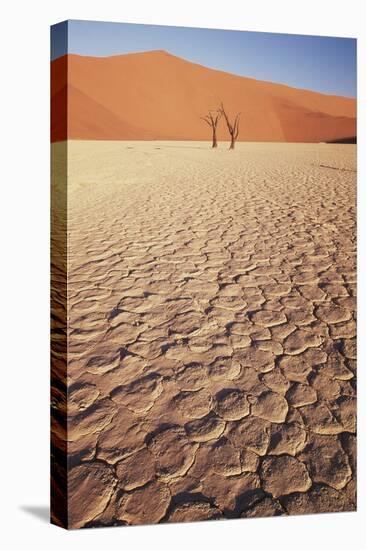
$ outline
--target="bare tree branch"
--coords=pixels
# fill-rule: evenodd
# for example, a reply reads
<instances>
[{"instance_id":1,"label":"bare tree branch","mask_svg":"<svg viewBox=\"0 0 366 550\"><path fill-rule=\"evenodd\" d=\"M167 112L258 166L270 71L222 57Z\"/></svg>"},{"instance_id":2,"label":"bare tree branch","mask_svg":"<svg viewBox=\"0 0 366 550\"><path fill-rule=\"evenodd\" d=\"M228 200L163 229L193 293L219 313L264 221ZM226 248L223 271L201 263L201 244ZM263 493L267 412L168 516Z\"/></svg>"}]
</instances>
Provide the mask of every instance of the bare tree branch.
<instances>
[{"instance_id":1,"label":"bare tree branch","mask_svg":"<svg viewBox=\"0 0 366 550\"><path fill-rule=\"evenodd\" d=\"M224 116L229 133L231 137L231 143L229 149L234 149L235 145L235 142L239 134L240 113L236 114L234 121L234 124L231 123L226 112L224 107L223 102L221 102L220 109L221 114Z\"/></svg>"},{"instance_id":2,"label":"bare tree branch","mask_svg":"<svg viewBox=\"0 0 366 550\"><path fill-rule=\"evenodd\" d=\"M212 126L211 121L206 117L199 117L206 122L210 127Z\"/></svg>"},{"instance_id":3,"label":"bare tree branch","mask_svg":"<svg viewBox=\"0 0 366 550\"><path fill-rule=\"evenodd\" d=\"M214 112L217 114L214 117L211 110L209 110L208 115L207 115L203 117L199 117L203 120L212 128L212 147L215 148L217 147L217 142L216 129L219 121L222 115L222 114L219 110Z\"/></svg>"}]
</instances>

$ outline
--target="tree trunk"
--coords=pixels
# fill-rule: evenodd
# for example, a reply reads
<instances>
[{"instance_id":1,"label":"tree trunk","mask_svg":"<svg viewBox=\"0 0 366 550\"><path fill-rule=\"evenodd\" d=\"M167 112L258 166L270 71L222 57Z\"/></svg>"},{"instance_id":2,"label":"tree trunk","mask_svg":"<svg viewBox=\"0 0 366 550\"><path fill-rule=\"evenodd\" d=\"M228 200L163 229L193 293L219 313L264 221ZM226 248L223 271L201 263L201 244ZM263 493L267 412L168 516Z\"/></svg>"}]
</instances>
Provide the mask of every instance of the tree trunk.
<instances>
[{"instance_id":1,"label":"tree trunk","mask_svg":"<svg viewBox=\"0 0 366 550\"><path fill-rule=\"evenodd\" d=\"M213 139L212 144L212 148L216 148L217 146L217 142L216 131L213 131L213 136L212 141Z\"/></svg>"},{"instance_id":2,"label":"tree trunk","mask_svg":"<svg viewBox=\"0 0 366 550\"><path fill-rule=\"evenodd\" d=\"M231 141L229 149L230 150L235 148L235 139L232 135L231 137Z\"/></svg>"}]
</instances>

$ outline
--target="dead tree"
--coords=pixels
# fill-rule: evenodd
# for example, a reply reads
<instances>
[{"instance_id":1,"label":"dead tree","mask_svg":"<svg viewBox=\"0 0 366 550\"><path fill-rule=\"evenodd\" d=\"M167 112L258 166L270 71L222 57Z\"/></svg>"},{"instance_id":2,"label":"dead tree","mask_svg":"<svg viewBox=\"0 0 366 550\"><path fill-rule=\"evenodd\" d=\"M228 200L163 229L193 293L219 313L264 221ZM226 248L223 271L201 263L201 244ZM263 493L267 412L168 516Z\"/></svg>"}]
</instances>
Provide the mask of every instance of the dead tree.
<instances>
[{"instance_id":1,"label":"dead tree","mask_svg":"<svg viewBox=\"0 0 366 550\"><path fill-rule=\"evenodd\" d=\"M229 132L231 137L231 141L229 149L234 149L235 147L235 143L239 134L239 129L240 115L241 113L236 114L235 119L233 124L230 122L224 107L223 103L221 103L220 111L223 116L224 116L227 126Z\"/></svg>"},{"instance_id":2,"label":"dead tree","mask_svg":"<svg viewBox=\"0 0 366 550\"><path fill-rule=\"evenodd\" d=\"M219 109L218 111L214 111L215 115L212 114L212 111L209 111L208 115L205 116L200 118L205 121L212 129L212 148L216 148L217 146L217 136L216 131L218 123L222 115L221 111Z\"/></svg>"}]
</instances>

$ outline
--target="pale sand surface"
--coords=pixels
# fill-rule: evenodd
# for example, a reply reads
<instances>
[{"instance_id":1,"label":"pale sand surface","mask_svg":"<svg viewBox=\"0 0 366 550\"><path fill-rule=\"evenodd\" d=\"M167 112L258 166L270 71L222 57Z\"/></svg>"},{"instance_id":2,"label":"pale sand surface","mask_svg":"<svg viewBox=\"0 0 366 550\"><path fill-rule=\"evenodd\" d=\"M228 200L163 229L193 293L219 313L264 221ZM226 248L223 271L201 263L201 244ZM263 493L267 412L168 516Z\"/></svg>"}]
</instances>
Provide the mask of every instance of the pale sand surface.
<instances>
[{"instance_id":1,"label":"pale sand surface","mask_svg":"<svg viewBox=\"0 0 366 550\"><path fill-rule=\"evenodd\" d=\"M172 521L355 510L355 294L355 211L356 147L352 145L239 143L233 153L225 142L215 151L205 142L155 142L71 141L68 145L68 305L69 461L70 526L152 523Z\"/></svg>"}]
</instances>

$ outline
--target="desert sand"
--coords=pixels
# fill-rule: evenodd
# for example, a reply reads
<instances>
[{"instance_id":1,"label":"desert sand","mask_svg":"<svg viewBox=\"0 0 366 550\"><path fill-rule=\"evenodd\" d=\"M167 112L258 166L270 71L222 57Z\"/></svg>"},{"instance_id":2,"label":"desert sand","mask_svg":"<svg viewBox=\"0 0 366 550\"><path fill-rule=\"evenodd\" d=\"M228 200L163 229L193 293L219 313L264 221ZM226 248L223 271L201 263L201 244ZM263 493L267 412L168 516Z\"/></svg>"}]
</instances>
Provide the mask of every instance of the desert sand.
<instances>
[{"instance_id":1,"label":"desert sand","mask_svg":"<svg viewBox=\"0 0 366 550\"><path fill-rule=\"evenodd\" d=\"M223 102L230 115L241 112L240 141L319 142L352 137L356 135L356 99L328 95L270 82L261 81L208 68L170 54L164 51L152 51L140 53L101 57L92 57L69 54L53 61L51 65L52 117L52 141L71 139L98 140L210 140L209 130L200 118L210 109L216 109ZM219 124L218 139L228 139L225 124Z\"/></svg>"},{"instance_id":2,"label":"desert sand","mask_svg":"<svg viewBox=\"0 0 366 550\"><path fill-rule=\"evenodd\" d=\"M68 146L68 377L69 527L168 522L355 510L355 430L356 330L355 217L356 148L352 145L238 143L234 153L221 143L218 151L211 150L209 142L165 142L69 141ZM55 418L54 432L61 445L67 434ZM53 144L54 159L65 153L65 143ZM53 186L59 185L59 169L56 163ZM57 410L57 391L54 387L54 406Z\"/></svg>"}]
</instances>

